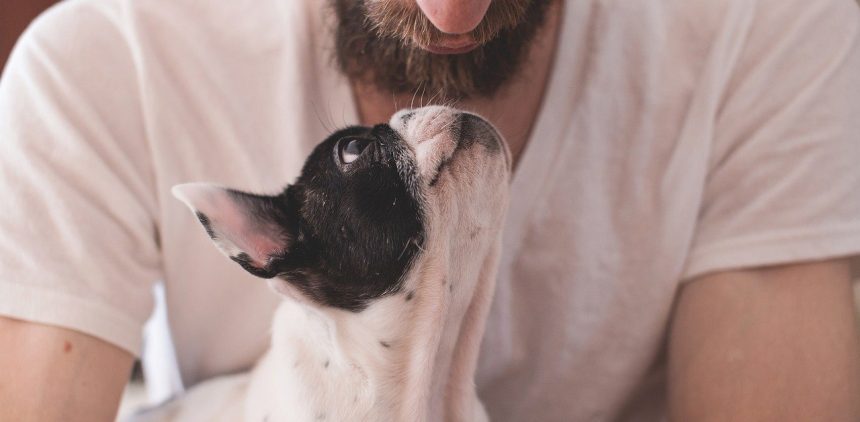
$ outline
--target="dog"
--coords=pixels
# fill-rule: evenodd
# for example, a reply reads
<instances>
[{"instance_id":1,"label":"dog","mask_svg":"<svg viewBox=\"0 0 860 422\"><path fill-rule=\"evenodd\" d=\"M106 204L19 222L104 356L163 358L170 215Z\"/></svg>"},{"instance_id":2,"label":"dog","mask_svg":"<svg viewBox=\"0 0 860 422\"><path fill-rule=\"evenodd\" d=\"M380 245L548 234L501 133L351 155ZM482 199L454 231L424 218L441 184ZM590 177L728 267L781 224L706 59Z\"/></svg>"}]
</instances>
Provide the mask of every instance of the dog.
<instances>
[{"instance_id":1,"label":"dog","mask_svg":"<svg viewBox=\"0 0 860 422\"><path fill-rule=\"evenodd\" d=\"M274 196L258 195L201 183L174 186L173 194L188 205L219 249L251 274L269 280L270 287L285 298L274 316L271 347L250 373L218 378L198 385L179 398L138 416L133 420L360 421L487 421L487 415L476 394L473 380L479 347L494 288L511 168L511 155L498 131L480 116L446 107L434 106L397 112L388 123L371 127L353 126L335 132L313 150L296 182Z\"/></svg>"}]
</instances>

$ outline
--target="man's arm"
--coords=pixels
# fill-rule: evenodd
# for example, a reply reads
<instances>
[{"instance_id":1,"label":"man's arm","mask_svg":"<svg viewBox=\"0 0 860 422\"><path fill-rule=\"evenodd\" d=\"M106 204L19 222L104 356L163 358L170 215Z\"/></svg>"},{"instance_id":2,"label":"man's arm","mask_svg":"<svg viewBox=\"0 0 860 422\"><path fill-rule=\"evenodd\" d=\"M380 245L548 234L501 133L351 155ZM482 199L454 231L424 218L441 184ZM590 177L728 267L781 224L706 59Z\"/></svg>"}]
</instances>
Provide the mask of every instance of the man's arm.
<instances>
[{"instance_id":1,"label":"man's arm","mask_svg":"<svg viewBox=\"0 0 860 422\"><path fill-rule=\"evenodd\" d=\"M744 271L732 271L703 276L690 282L681 290L670 333L669 346L669 401L671 421L860 421L860 346L854 317L849 264L845 259Z\"/></svg>"},{"instance_id":2,"label":"man's arm","mask_svg":"<svg viewBox=\"0 0 860 422\"><path fill-rule=\"evenodd\" d=\"M0 421L112 421L132 360L130 354L140 349L140 328L152 309L151 283L162 278L159 246L155 238L158 203L150 146L146 138L136 66L130 45L127 3L107 1L63 1L36 20L22 36L0 78L0 203L0 314L46 325L0 318Z\"/></svg>"},{"instance_id":3,"label":"man's arm","mask_svg":"<svg viewBox=\"0 0 860 422\"><path fill-rule=\"evenodd\" d=\"M73 330L0 317L0 385L0 420L19 421L109 421L114 420L124 385L128 379L133 359L131 354L99 339Z\"/></svg>"}]
</instances>

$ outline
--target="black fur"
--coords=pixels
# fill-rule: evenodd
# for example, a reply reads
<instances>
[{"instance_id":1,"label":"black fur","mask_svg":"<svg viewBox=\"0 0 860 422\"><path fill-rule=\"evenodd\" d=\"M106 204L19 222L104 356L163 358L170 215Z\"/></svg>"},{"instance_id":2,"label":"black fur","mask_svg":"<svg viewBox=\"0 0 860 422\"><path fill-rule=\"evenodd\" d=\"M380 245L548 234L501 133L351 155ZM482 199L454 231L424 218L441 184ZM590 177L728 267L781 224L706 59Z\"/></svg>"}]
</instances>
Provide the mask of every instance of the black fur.
<instances>
[{"instance_id":1,"label":"black fur","mask_svg":"<svg viewBox=\"0 0 860 422\"><path fill-rule=\"evenodd\" d=\"M458 117L458 124L460 137L458 145L458 148L469 148L476 141L490 152L500 152L501 146L497 140L500 136L494 128L487 122L474 114L464 113Z\"/></svg>"},{"instance_id":2,"label":"black fur","mask_svg":"<svg viewBox=\"0 0 860 422\"><path fill-rule=\"evenodd\" d=\"M270 197L231 192L234 200L240 200L256 221L282 229L285 249L271 257L263 268L254 265L245 253L231 258L251 273L262 278L280 277L320 304L355 311L362 311L370 300L399 291L403 277L425 241L422 208L413 154L403 140L387 124L371 127L352 127L336 132L316 147L305 163L300 177L278 196ZM359 158L346 165L339 159L338 140L352 137L370 140ZM210 234L214 235L204 214L197 216Z\"/></svg>"},{"instance_id":3,"label":"black fur","mask_svg":"<svg viewBox=\"0 0 860 422\"><path fill-rule=\"evenodd\" d=\"M211 223L208 217L204 214L200 212L196 212L195 214L201 224L203 225L206 232L212 240L217 240L217 237L211 226Z\"/></svg>"}]
</instances>

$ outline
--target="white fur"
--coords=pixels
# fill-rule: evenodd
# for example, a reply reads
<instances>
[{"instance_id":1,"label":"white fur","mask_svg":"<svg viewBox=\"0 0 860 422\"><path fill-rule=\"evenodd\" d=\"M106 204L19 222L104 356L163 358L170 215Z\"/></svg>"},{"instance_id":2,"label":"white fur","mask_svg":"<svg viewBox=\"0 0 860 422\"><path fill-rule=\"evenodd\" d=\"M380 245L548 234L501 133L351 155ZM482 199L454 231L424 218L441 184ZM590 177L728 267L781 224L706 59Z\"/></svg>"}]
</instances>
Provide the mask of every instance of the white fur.
<instances>
[{"instance_id":1,"label":"white fur","mask_svg":"<svg viewBox=\"0 0 860 422\"><path fill-rule=\"evenodd\" d=\"M450 130L458 112L445 107L420 108L404 125L402 112L393 116L390 125L407 140L416 153L426 204L426 240L421 253L407 276L401 292L372 301L368 308L358 313L314 305L308 301L286 298L275 314L271 348L250 374L212 380L192 389L186 396L142 416L146 420L348 421L487 421L487 416L476 395L473 379L480 342L494 287L500 244L500 231L507 203L509 153L502 144L502 153L491 153L478 143L460 151L433 187L426 186L441 161L450 157L456 145ZM274 280L275 290L288 289L286 281Z\"/></svg>"}]
</instances>

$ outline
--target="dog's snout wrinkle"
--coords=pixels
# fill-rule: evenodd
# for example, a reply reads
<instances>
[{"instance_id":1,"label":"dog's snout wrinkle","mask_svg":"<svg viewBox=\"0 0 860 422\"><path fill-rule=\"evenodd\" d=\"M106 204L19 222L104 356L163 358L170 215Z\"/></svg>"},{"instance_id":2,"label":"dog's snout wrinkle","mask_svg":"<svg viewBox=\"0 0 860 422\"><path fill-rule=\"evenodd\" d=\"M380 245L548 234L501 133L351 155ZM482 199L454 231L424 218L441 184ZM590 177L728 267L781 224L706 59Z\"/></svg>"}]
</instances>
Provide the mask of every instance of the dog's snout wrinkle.
<instances>
[{"instance_id":1,"label":"dog's snout wrinkle","mask_svg":"<svg viewBox=\"0 0 860 422\"><path fill-rule=\"evenodd\" d=\"M437 114L426 117L424 123L420 128L426 131L417 141L419 143L427 142L426 141L443 137L452 131L452 128L457 126L459 120L458 117L443 113Z\"/></svg>"}]
</instances>

